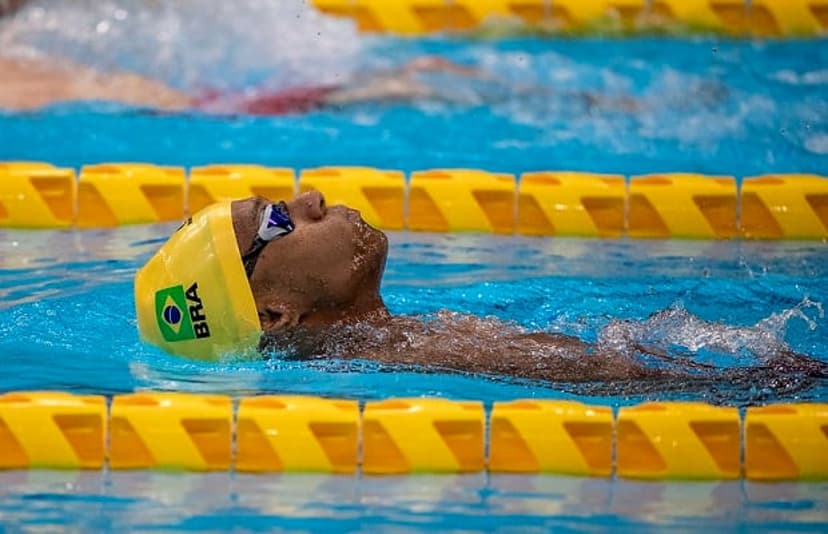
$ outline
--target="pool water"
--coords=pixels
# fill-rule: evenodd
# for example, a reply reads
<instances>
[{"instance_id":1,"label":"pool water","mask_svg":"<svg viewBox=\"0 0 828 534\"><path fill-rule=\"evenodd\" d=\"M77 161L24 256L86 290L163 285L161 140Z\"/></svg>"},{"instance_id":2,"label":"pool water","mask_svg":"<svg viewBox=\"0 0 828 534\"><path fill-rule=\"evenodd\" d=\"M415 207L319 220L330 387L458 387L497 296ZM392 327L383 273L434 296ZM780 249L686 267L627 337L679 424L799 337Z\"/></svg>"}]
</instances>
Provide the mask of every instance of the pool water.
<instances>
[{"instance_id":1,"label":"pool water","mask_svg":"<svg viewBox=\"0 0 828 534\"><path fill-rule=\"evenodd\" d=\"M618 40L516 38L494 41L440 37L417 39L359 36L349 22L317 15L297 0L274 3L245 0L206 12L195 4L117 0L102 3L85 0L40 9L49 2L35 2L15 18L0 22L0 50L21 54L41 53L64 56L105 70L130 69L195 95L210 90L227 93L338 83L366 74L396 68L417 57L434 54L481 70L487 78L477 81L449 75L421 76L439 97L412 104L372 103L278 117L217 116L200 113L173 115L109 104L58 104L40 113L0 113L0 159L34 159L72 166L109 161L146 161L162 164L256 163L302 168L324 165L364 165L412 170L434 167L470 167L510 173L558 169L631 174L674 171L747 175L777 172L825 173L828 150L828 48L827 40L751 42L709 37Z\"/></svg>"},{"instance_id":2,"label":"pool water","mask_svg":"<svg viewBox=\"0 0 828 534\"><path fill-rule=\"evenodd\" d=\"M543 239L499 236L390 233L391 249L381 294L392 313L432 318L443 310L499 319L531 331L559 332L606 343L635 341L721 368L753 369L774 361L762 351L774 343L828 362L828 349L823 303L828 303L828 247L818 242L740 242ZM616 405L647 399L697 399L736 405L779 400L825 400L827 382L795 371L714 380L692 387L683 382L554 384L460 374L399 372L364 360L291 361L275 358L267 361L206 364L171 357L139 341L135 325L132 276L174 229L172 224L99 231L1 231L0 244L0 353L5 355L0 375L0 390L56 389L93 393L120 393L142 388L232 393L278 392L372 399L403 395L435 395L491 401L523 397L578 398Z\"/></svg>"},{"instance_id":3,"label":"pool water","mask_svg":"<svg viewBox=\"0 0 828 534\"><path fill-rule=\"evenodd\" d=\"M823 532L828 514L828 483L762 484L743 482L647 482L543 476L486 475L381 477L104 472L0 471L0 532L120 532L332 530L354 532L438 530L472 532L574 532L612 529L623 532L659 531L668 527L690 532L712 529ZM391 233L390 257L382 295L393 312L430 315L443 308L516 322L528 329L564 332L590 339L614 335L611 325L624 324L628 333L664 346L697 345L702 357L723 367L756 365L750 351L705 352L704 344L721 335L751 349L775 339L804 354L827 360L825 321L820 304L828 300L828 250L823 243L794 243L540 239L498 236ZM154 225L100 231L0 231L0 391L42 389L111 394L147 389L250 395L265 393L295 393L368 399L424 395L492 401L526 397L577 399L616 407L650 399L689 399L738 405L783 401L825 401L826 381L779 372L752 383L715 382L689 391L665 384L653 390L634 383L585 385L532 383L458 374L404 373L360 361L195 363L173 358L139 342L135 328L131 280L136 270L176 226ZM668 321L649 318L659 311Z\"/></svg>"},{"instance_id":4,"label":"pool water","mask_svg":"<svg viewBox=\"0 0 828 534\"><path fill-rule=\"evenodd\" d=\"M190 475L143 472L112 472L107 475L61 472L0 473L0 529L4 523L11 525L8 532L49 532L70 530L81 532L287 532L409 532L425 530L448 532L596 532L660 532L668 528L686 532L703 532L718 528L730 531L824 532L828 484L685 483L652 483L544 476L478 475L361 478L311 475L270 476L214 474Z\"/></svg>"},{"instance_id":5,"label":"pool water","mask_svg":"<svg viewBox=\"0 0 828 534\"><path fill-rule=\"evenodd\" d=\"M368 165L409 171L433 167L472 167L513 173L559 169L632 174L673 171L749 175L776 172L828 173L828 52L826 41L741 42L709 37L575 40L519 38L495 41L439 37L417 40L359 36L349 23L312 14L297 1L273 3L245 0L205 12L194 3L78 1L42 9L48 2L35 1L14 19L0 21L0 50L59 54L106 69L131 69L192 93L212 88L227 92L342 81L363 72L392 68L423 54L437 54L492 74L482 82L435 76L422 80L438 88L440 98L409 104L373 103L278 117L217 116L197 112L174 115L104 103L64 103L32 114L0 111L0 160L40 160L71 167L114 160L188 166L227 162L306 168L327 165ZM616 407L653 399L694 400L740 406L782 401L827 401L827 381L796 369L775 368L765 349L784 347L827 363L828 249L822 242L737 242L597 240L394 233L382 295L392 312L433 318L443 310L496 318L516 328L567 333L594 342L640 342L663 350L679 361L704 363L715 368L705 382L544 383L458 373L420 373L354 360L199 363L173 358L138 341L131 288L134 273L176 227L171 224L96 231L0 230L0 391L43 389L112 394L149 389L231 394L294 393L366 399L424 395L492 401L527 397L577 399ZM828 515L828 484L643 483L550 477L465 476L382 478L47 472L0 472L0 532L81 531L337 530L356 531L541 531L709 529L824 531Z\"/></svg>"}]
</instances>

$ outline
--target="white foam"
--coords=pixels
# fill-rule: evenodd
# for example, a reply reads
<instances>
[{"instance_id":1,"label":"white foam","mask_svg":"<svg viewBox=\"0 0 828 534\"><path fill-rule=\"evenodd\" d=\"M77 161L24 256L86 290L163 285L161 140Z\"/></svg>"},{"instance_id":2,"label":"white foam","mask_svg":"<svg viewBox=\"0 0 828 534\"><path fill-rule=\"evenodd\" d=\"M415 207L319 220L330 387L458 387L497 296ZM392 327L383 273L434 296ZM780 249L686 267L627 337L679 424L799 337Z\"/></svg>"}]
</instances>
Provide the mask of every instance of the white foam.
<instances>
[{"instance_id":1,"label":"white foam","mask_svg":"<svg viewBox=\"0 0 828 534\"><path fill-rule=\"evenodd\" d=\"M791 85L803 85L807 86L822 85L828 84L828 69L821 69L802 73L798 73L789 69L784 69L773 73L770 77L777 81Z\"/></svg>"},{"instance_id":2,"label":"white foam","mask_svg":"<svg viewBox=\"0 0 828 534\"><path fill-rule=\"evenodd\" d=\"M804 147L810 152L819 155L828 155L828 133L821 133L807 137L804 142Z\"/></svg>"},{"instance_id":3,"label":"white foam","mask_svg":"<svg viewBox=\"0 0 828 534\"><path fill-rule=\"evenodd\" d=\"M242 0L208 3L191 0L73 0L62 2L34 1L0 25L0 49L5 53L38 53L53 56L62 56L104 70L114 69L135 71L178 87L195 89L240 87L265 81L274 88L315 83L332 83L351 75L363 43L353 23L347 20L324 16L308 5L307 0Z\"/></svg>"},{"instance_id":4,"label":"white foam","mask_svg":"<svg viewBox=\"0 0 828 534\"><path fill-rule=\"evenodd\" d=\"M629 352L638 346L655 347L669 351L673 347L680 347L694 353L704 350L731 355L737 364L750 362L740 362L745 358L769 359L788 349L784 340L787 328L792 318L805 321L809 329L814 330L819 326L817 320L825 317L822 304L805 297L801 302L791 308L772 314L751 326L732 325L704 320L686 310L680 303L652 315L643 321L613 320L599 333L598 342L600 346L621 352ZM810 316L808 310L815 311Z\"/></svg>"}]
</instances>

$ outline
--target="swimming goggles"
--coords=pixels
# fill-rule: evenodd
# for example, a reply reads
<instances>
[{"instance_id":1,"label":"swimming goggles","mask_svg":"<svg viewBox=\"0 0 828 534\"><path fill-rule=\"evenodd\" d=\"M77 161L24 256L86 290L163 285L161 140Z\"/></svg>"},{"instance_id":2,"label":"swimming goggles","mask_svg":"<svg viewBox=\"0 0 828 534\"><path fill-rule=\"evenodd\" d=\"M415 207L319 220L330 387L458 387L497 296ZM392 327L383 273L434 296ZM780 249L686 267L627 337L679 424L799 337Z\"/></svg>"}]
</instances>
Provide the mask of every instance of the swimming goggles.
<instances>
[{"instance_id":1,"label":"swimming goggles","mask_svg":"<svg viewBox=\"0 0 828 534\"><path fill-rule=\"evenodd\" d=\"M278 203L268 205L262 210L258 229L253 241L247 252L242 257L244 266L248 279L252 274L256 263L260 254L266 245L272 241L283 237L292 232L295 228L294 224L290 217L286 203L282 201Z\"/></svg>"}]
</instances>

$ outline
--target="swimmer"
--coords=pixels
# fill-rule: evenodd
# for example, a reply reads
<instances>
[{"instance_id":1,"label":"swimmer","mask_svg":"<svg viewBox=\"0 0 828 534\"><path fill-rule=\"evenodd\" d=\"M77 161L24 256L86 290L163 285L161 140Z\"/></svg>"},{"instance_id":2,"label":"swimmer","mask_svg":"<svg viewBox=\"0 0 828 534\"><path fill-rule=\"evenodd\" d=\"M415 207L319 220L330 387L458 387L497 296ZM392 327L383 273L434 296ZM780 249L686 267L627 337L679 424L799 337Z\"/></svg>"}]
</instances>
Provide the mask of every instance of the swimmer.
<instances>
[{"instance_id":1,"label":"swimmer","mask_svg":"<svg viewBox=\"0 0 828 534\"><path fill-rule=\"evenodd\" d=\"M36 110L59 102L93 100L114 102L168 112L180 112L195 110L221 114L279 115L293 113L302 113L325 107L337 107L364 102L410 102L422 99L435 99L450 100L450 96L442 95L416 78L418 74L427 72L440 73L472 79L485 79L489 76L477 69L457 64L436 56L421 56L396 69L359 75L341 85L328 85L297 87L276 91L254 89L235 94L222 94L212 91L195 96L171 88L160 82L129 72L102 73L92 68L63 59L41 56L19 57L4 57L0 54L0 70L3 74L3 83L0 87L0 108L19 110Z\"/></svg>"},{"instance_id":2,"label":"swimmer","mask_svg":"<svg viewBox=\"0 0 828 534\"><path fill-rule=\"evenodd\" d=\"M631 97L618 97L583 91L557 91L543 86L512 84L476 67L459 64L438 56L421 56L397 68L359 74L341 84L292 87L274 91L263 88L253 88L237 93L224 94L214 91L193 95L173 89L160 82L129 72L102 73L92 68L63 59L42 56L6 57L0 55L0 69L3 79L0 89L0 108L22 111L34 111L57 103L76 101L107 101L169 113L197 111L221 115L276 115L297 114L326 109L338 109L364 103L382 104L432 102L456 105L491 105L512 100L553 99L564 102L567 109L577 108L589 113L593 109L630 113L642 110L642 103Z\"/></svg>"},{"instance_id":3,"label":"swimmer","mask_svg":"<svg viewBox=\"0 0 828 534\"><path fill-rule=\"evenodd\" d=\"M509 323L446 312L430 318L390 315L380 294L380 285L388 252L388 237L365 222L358 211L342 206L327 206L320 192L307 192L289 202L273 203L260 197L212 205L190 218L136 275L135 290L138 324L143 339L175 355L214 361L229 357L249 356L309 360L333 358L370 360L393 366L432 372L458 372L565 383L623 381L651 383L672 379L676 387L707 386L711 377L738 380L741 370L715 370L704 364L632 341L625 347L594 345L574 337L546 332L529 332ZM828 377L828 364L795 354L783 346L767 350L762 364L749 372L772 373L779 367L811 379Z\"/></svg>"}]
</instances>

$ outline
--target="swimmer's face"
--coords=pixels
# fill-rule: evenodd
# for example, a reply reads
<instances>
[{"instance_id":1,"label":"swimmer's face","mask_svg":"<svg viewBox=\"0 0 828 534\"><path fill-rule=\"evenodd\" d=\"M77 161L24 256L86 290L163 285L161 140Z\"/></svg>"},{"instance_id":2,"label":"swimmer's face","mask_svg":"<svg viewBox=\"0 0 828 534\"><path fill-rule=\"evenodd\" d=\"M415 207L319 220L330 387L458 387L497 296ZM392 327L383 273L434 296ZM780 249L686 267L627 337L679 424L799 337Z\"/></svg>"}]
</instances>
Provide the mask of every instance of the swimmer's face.
<instances>
[{"instance_id":1,"label":"swimmer's face","mask_svg":"<svg viewBox=\"0 0 828 534\"><path fill-rule=\"evenodd\" d=\"M342 206L326 207L323 195L313 190L287 203L288 210L295 227L293 232L268 244L261 253L250 278L252 291L264 331L275 330L300 324L317 325L352 319L375 312L386 313L378 292L386 260L388 244L386 236L366 223L358 211ZM270 203L266 199L255 197L232 202L232 217L238 245L242 255L249 249L258 229L261 212Z\"/></svg>"}]
</instances>

